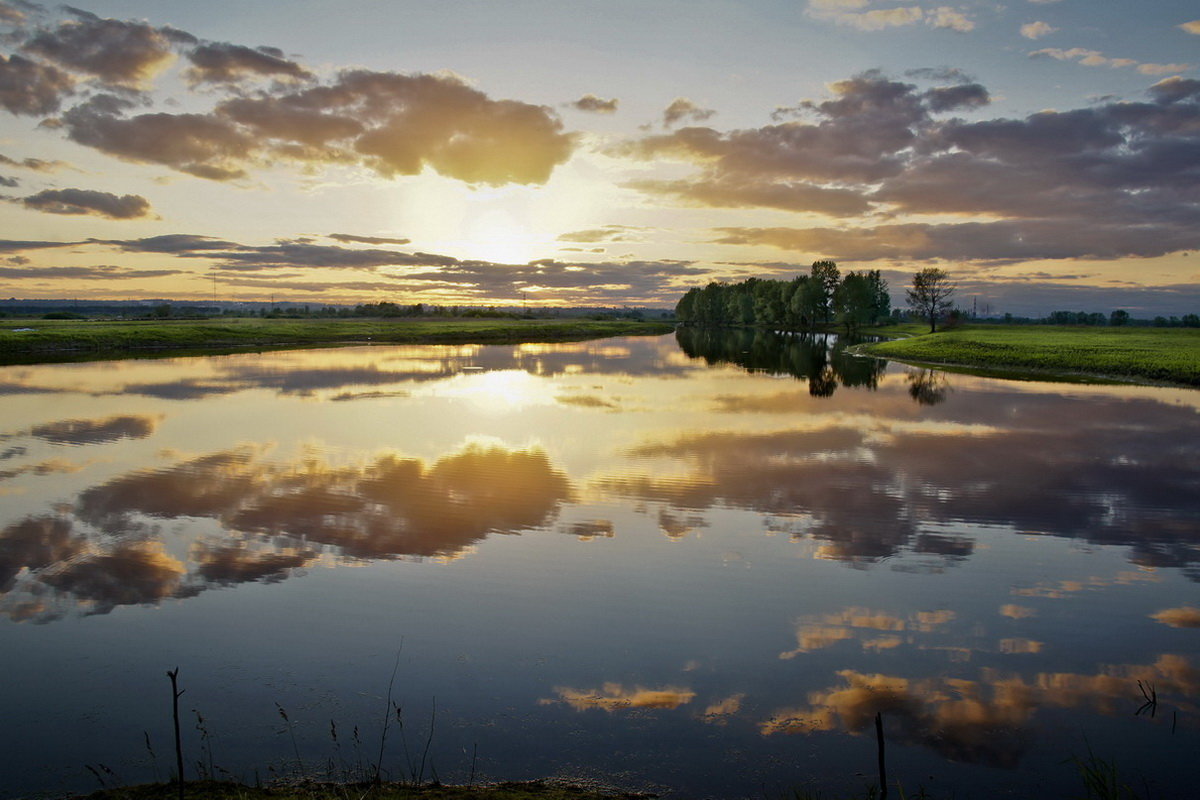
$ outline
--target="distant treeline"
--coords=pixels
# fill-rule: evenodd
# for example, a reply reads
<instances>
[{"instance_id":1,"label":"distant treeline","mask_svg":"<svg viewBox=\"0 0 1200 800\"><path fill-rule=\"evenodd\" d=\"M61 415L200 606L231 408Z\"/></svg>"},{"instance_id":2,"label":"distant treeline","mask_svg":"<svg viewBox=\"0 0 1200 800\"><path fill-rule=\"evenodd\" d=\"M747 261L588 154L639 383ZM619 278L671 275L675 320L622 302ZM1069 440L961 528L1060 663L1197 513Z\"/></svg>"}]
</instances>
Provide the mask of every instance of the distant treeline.
<instances>
[{"instance_id":1,"label":"distant treeline","mask_svg":"<svg viewBox=\"0 0 1200 800\"><path fill-rule=\"evenodd\" d=\"M841 274L834 261L813 262L810 275L801 275L789 281L751 278L739 283L711 282L706 287L690 289L676 305L676 316L683 323L704 326L760 326L796 330L811 329L821 325L841 324L849 331L890 320L891 306L887 283L878 270Z\"/></svg>"},{"instance_id":2,"label":"distant treeline","mask_svg":"<svg viewBox=\"0 0 1200 800\"><path fill-rule=\"evenodd\" d=\"M1107 325L1118 326L1126 325L1133 326L1176 327L1200 328L1200 317L1196 314L1187 314L1181 317L1175 316L1166 317L1158 316L1152 319L1135 319L1125 310L1116 310L1107 315L1097 312L1088 312L1054 311L1042 321L1047 324L1063 325L1103 326Z\"/></svg>"}]
</instances>

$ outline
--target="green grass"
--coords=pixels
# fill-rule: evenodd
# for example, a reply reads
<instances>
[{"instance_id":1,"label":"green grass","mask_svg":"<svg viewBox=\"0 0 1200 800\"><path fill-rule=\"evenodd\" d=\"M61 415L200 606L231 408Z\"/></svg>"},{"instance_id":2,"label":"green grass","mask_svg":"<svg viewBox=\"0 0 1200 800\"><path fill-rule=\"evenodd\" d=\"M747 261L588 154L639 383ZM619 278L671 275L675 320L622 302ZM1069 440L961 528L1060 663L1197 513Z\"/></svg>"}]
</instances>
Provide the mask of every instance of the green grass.
<instances>
[{"instance_id":1,"label":"green grass","mask_svg":"<svg viewBox=\"0 0 1200 800\"><path fill-rule=\"evenodd\" d=\"M1082 375L1123 380L1173 383L1200 387L1200 329L1162 328L973 325L946 331L867 345L861 348L862 352L895 360L971 367L991 370L1063 375Z\"/></svg>"},{"instance_id":2,"label":"green grass","mask_svg":"<svg viewBox=\"0 0 1200 800\"><path fill-rule=\"evenodd\" d=\"M570 340L626 335L660 334L672 331L670 323L617 320L602 321L567 319L539 320L499 319L243 319L127 321L31 320L4 319L0 324L0 361L52 360L73 355L107 356L158 351L190 351L208 349L299 347L359 343L504 343Z\"/></svg>"}]
</instances>

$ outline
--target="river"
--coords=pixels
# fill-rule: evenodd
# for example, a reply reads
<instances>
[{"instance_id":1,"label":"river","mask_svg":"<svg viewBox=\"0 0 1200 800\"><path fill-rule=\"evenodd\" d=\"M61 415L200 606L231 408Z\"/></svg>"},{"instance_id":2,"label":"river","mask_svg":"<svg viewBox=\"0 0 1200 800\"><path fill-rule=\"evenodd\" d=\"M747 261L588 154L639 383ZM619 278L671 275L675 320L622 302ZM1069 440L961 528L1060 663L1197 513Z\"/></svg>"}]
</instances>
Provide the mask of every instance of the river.
<instances>
[{"instance_id":1,"label":"river","mask_svg":"<svg viewBox=\"0 0 1200 800\"><path fill-rule=\"evenodd\" d=\"M355 778L380 767L384 777L452 782L553 777L694 798L861 792L876 780L875 714L882 720L890 785L935 797L1066 796L1083 793L1076 760L1101 759L1133 787L1157 797L1192 797L1200 712L1200 391L1169 388L1007 381L932 371L847 355L837 338L685 330L670 336L507 346L383 346L0 368L0 709L0 798L166 779L174 767L169 669L179 667L186 773L252 781L302 773Z\"/></svg>"}]
</instances>

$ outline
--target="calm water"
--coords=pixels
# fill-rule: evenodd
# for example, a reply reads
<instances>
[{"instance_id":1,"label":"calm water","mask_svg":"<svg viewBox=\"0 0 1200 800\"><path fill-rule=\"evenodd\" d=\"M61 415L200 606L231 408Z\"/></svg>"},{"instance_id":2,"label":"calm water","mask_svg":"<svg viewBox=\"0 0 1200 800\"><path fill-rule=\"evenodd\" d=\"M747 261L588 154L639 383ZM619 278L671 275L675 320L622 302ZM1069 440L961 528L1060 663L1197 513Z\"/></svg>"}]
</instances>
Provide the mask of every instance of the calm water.
<instances>
[{"instance_id":1,"label":"calm water","mask_svg":"<svg viewBox=\"0 0 1200 800\"><path fill-rule=\"evenodd\" d=\"M394 779L419 769L444 781L558 776L698 797L780 797L794 788L858 792L875 779L874 713L883 712L890 776L936 797L1061 796L1080 790L1071 756L1112 758L1126 781L1164 797L1192 796L1200 728L1200 393L1186 390L1010 382L932 372L845 356L836 341L684 334L558 345L377 347L0 369L0 721L0 796L96 788L92 772L128 783L167 778L172 762L168 669L179 666L189 776L201 767L250 781L303 770L341 773L377 759L390 675L404 728L393 715L382 764ZM1159 701L1146 709L1139 683Z\"/></svg>"}]
</instances>

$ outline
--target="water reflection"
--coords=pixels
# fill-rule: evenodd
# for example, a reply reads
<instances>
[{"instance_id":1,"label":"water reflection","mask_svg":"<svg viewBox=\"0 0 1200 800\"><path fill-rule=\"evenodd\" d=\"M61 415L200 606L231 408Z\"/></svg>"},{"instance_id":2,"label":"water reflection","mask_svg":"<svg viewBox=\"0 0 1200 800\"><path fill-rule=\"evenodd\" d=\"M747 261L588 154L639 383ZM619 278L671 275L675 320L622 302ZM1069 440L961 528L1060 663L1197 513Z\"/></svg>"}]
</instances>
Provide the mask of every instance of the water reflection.
<instances>
[{"instance_id":1,"label":"water reflection","mask_svg":"<svg viewBox=\"0 0 1200 800\"><path fill-rule=\"evenodd\" d=\"M1051 404L1048 398L1033 398L1017 406L1013 397L975 396L969 409L956 408L920 427L876 415L871 421L830 419L815 427L754 432L692 432L668 439L654 438L629 450L630 457L674 464L671 477L630 473L599 479L597 486L623 496L662 503L684 512L731 505L772 515L798 537L823 541L826 556L852 562L871 562L906 552L938 555L950 564L972 555L971 538L934 528L962 522L1008 527L1019 532L1049 534L1129 547L1134 564L1184 568L1193 579L1200 579L1200 441L1200 419L1193 408L1160 405L1135 425L1129 423L1130 402L1103 398L1087 404L1086 413L1071 399ZM720 400L723 410L743 406L727 395Z\"/></svg>"},{"instance_id":2,"label":"water reflection","mask_svg":"<svg viewBox=\"0 0 1200 800\"><path fill-rule=\"evenodd\" d=\"M799 785L815 771L834 797L860 790L877 711L907 778L936 774L957 797L984 785L1028 797L1082 745L1142 749L1168 763L1196 742L1200 612L1188 594L1200 574L1200 405L1195 393L1134 387L1053 386L944 375L849 357L836 339L691 332L674 337L515 347L377 347L114 364L8 368L0 377L5 434L0 444L0 614L17 623L79 618L60 625L0 625L0 646L28 655L0 690L22 724L1 729L0 748L59 773L100 758L134 760L161 720L140 701L160 653L181 654L206 717L236 745L239 775L278 759L273 700L304 716L295 733L305 762L328 758L328 719L349 727L377 717L378 693L394 665L394 641L406 640L402 686L409 703L436 695L452 718L430 750L441 769L475 748L497 779L536 777L562 770L666 783L686 795L736 796ZM1158 718L1137 717L1138 681L1156 687ZM109 729L62 741L61 729L112 719ZM82 723L59 708L98 708ZM45 788L35 774L12 792ZM149 780L144 763L124 774Z\"/></svg>"},{"instance_id":3,"label":"water reflection","mask_svg":"<svg viewBox=\"0 0 1200 800\"><path fill-rule=\"evenodd\" d=\"M268 461L261 449L245 448L197 457L164 469L136 471L84 490L69 515L23 519L0 532L0 605L15 619L54 620L73 604L87 613L107 613L118 605L151 604L168 597L190 597L208 586L227 586L247 581L279 581L325 554L344 561L424 557L453 557L490 533L510 533L546 525L572 496L571 484L541 450L517 450L494 446L469 445L432 463L388 453L362 465L337 466L312 458L291 464ZM166 554L155 521L208 517L220 523L221 535L204 535L191 543L188 566ZM571 526L577 536L612 536L611 524L600 521Z\"/></svg>"},{"instance_id":4,"label":"water reflection","mask_svg":"<svg viewBox=\"0 0 1200 800\"><path fill-rule=\"evenodd\" d=\"M1126 714L1131 699L1130 686L1140 681L1176 696L1181 710L1194 713L1196 706L1193 700L1200 692L1200 673L1186 657L1162 654L1153 663L1111 666L1096 674L1038 673L1029 679L997 670L985 670L979 681L956 678L913 679L883 674L867 674L851 669L837 671L840 684L810 693L806 706L778 709L759 728L764 735L799 734L838 730L856 735L872 732L875 713L882 713L889 721L888 736L893 742L919 744L950 760L1009 768L1017 767L1029 748L1034 719L1041 708L1089 708L1105 715Z\"/></svg>"},{"instance_id":5,"label":"water reflection","mask_svg":"<svg viewBox=\"0 0 1200 800\"><path fill-rule=\"evenodd\" d=\"M875 389L886 369L886 362L877 359L853 356L846 348L865 340L824 334L783 334L768 330L743 328L731 329L681 327L675 332L680 347L689 357L700 359L711 365L726 363L735 364L753 372L793 376L807 381L810 394L815 397L831 397L839 386Z\"/></svg>"}]
</instances>

